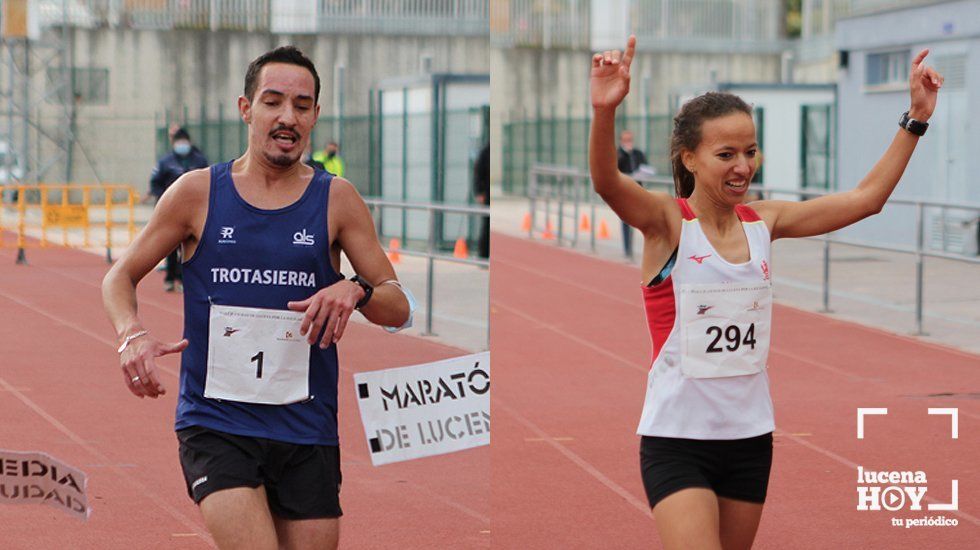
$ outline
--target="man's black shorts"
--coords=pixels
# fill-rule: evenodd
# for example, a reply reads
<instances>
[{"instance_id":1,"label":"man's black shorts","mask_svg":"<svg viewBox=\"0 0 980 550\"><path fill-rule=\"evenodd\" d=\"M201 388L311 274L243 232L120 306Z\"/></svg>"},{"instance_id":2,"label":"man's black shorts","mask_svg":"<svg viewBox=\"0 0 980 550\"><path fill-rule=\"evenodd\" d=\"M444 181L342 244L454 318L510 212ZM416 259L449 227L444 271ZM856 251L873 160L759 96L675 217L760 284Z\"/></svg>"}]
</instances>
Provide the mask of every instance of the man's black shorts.
<instances>
[{"instance_id":1,"label":"man's black shorts","mask_svg":"<svg viewBox=\"0 0 980 550\"><path fill-rule=\"evenodd\" d=\"M265 487L271 512L280 518L291 519L337 518L342 515L339 500L341 481L339 446L300 445L255 437L233 435L198 426L193 426L177 431L180 459L189 496L198 504L208 495L219 490L240 487Z\"/></svg>"},{"instance_id":2,"label":"man's black shorts","mask_svg":"<svg viewBox=\"0 0 980 550\"><path fill-rule=\"evenodd\" d=\"M667 496L682 489L697 487L711 489L720 497L758 503L765 501L772 460L772 433L767 433L756 437L733 440L700 440L643 436L641 440L640 453L642 478L651 509Z\"/></svg>"}]
</instances>

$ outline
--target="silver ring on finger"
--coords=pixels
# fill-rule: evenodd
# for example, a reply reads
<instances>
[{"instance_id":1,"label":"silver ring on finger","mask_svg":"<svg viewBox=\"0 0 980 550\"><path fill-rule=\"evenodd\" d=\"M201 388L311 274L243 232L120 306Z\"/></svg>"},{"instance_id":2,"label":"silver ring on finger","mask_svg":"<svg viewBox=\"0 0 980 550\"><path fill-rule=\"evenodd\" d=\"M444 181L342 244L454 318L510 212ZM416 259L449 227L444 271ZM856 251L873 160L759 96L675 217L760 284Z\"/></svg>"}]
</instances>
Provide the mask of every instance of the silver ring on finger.
<instances>
[{"instance_id":1,"label":"silver ring on finger","mask_svg":"<svg viewBox=\"0 0 980 550\"><path fill-rule=\"evenodd\" d=\"M138 375L133 377L132 377L131 381L134 383L140 381L140 377Z\"/></svg>"}]
</instances>

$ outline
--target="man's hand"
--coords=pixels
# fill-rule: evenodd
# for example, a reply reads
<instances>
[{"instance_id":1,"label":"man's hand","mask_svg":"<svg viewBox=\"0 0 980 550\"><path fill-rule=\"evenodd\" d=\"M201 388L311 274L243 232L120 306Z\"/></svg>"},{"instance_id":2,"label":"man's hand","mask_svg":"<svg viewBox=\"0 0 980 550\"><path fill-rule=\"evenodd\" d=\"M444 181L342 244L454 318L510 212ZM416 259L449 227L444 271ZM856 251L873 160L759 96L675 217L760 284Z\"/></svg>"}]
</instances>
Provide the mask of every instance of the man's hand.
<instances>
[{"instance_id":1,"label":"man's hand","mask_svg":"<svg viewBox=\"0 0 980 550\"><path fill-rule=\"evenodd\" d=\"M307 336L307 340L310 345L314 345L318 334L326 327L319 348L324 349L341 339L350 317L357 303L366 293L359 285L351 281L341 280L319 291L308 299L297 302L288 302L287 307L294 311L306 311L301 326L301 334Z\"/></svg>"},{"instance_id":2,"label":"man's hand","mask_svg":"<svg viewBox=\"0 0 980 550\"><path fill-rule=\"evenodd\" d=\"M621 55L619 50L606 51L602 53L597 53L593 55L590 80L591 94L591 101L594 109L600 110L615 109L622 101L628 93L630 84L630 67L635 51L636 37L630 35L625 52Z\"/></svg>"},{"instance_id":3,"label":"man's hand","mask_svg":"<svg viewBox=\"0 0 980 550\"><path fill-rule=\"evenodd\" d=\"M141 398L148 396L154 398L165 394L166 390L157 376L156 371L155 359L164 355L182 352L188 345L186 338L174 344L165 344L148 336L143 336L130 343L120 356L121 365L127 386L134 395Z\"/></svg>"},{"instance_id":4,"label":"man's hand","mask_svg":"<svg viewBox=\"0 0 980 550\"><path fill-rule=\"evenodd\" d=\"M926 49L919 52L917 56L913 59L910 74L910 89L911 103L909 111L909 117L922 122L927 122L935 110L938 92L942 86L944 79L936 70L922 62L930 51Z\"/></svg>"}]
</instances>

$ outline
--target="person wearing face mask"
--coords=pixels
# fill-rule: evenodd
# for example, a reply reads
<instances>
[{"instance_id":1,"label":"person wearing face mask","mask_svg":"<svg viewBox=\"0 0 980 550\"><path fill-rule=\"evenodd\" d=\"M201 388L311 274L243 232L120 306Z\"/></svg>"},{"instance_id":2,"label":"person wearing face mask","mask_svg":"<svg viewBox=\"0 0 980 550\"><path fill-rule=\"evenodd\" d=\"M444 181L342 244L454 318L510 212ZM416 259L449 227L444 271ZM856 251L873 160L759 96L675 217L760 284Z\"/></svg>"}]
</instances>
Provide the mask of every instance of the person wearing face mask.
<instances>
[{"instance_id":1,"label":"person wearing face mask","mask_svg":"<svg viewBox=\"0 0 980 550\"><path fill-rule=\"evenodd\" d=\"M323 151L313 155L313 159L323 164L326 170L332 174L339 177L344 177L345 168L345 164L339 153L339 144L335 141L331 140L327 144Z\"/></svg>"},{"instance_id":2,"label":"person wearing face mask","mask_svg":"<svg viewBox=\"0 0 980 550\"><path fill-rule=\"evenodd\" d=\"M172 151L159 160L151 175L149 196L156 202L169 187L181 176L188 171L208 167L209 162L205 155L193 144L186 129L179 127L171 133ZM165 291L172 292L182 290L182 277L179 253L179 249L176 249L166 257Z\"/></svg>"},{"instance_id":3,"label":"person wearing face mask","mask_svg":"<svg viewBox=\"0 0 980 550\"><path fill-rule=\"evenodd\" d=\"M617 150L617 162L619 171L632 177L639 171L641 166L648 164L645 154L640 150L634 148L633 133L627 130L623 130L620 136L620 144ZM625 256L629 259L633 259L632 244L632 228L623 220L622 225L623 244Z\"/></svg>"}]
</instances>

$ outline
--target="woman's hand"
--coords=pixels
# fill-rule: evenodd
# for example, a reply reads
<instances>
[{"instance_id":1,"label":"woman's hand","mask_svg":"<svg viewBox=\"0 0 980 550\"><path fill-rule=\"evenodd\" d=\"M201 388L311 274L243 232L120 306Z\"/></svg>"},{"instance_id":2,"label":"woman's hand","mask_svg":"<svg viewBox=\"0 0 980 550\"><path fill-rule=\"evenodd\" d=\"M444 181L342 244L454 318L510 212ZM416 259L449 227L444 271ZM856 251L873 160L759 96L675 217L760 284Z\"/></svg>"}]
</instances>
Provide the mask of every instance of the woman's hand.
<instances>
[{"instance_id":1,"label":"woman's hand","mask_svg":"<svg viewBox=\"0 0 980 550\"><path fill-rule=\"evenodd\" d=\"M606 51L602 53L597 53L593 56L590 80L592 107L597 110L615 109L622 101L629 91L630 77L630 67L634 54L636 41L635 36L630 35L625 52L621 55L619 50Z\"/></svg>"},{"instance_id":2,"label":"woman's hand","mask_svg":"<svg viewBox=\"0 0 980 550\"><path fill-rule=\"evenodd\" d=\"M911 103L909 111L909 117L924 123L932 116L935 109L938 92L943 83L943 77L931 67L927 66L923 62L930 50L924 48L912 61L910 76L910 89Z\"/></svg>"}]
</instances>

